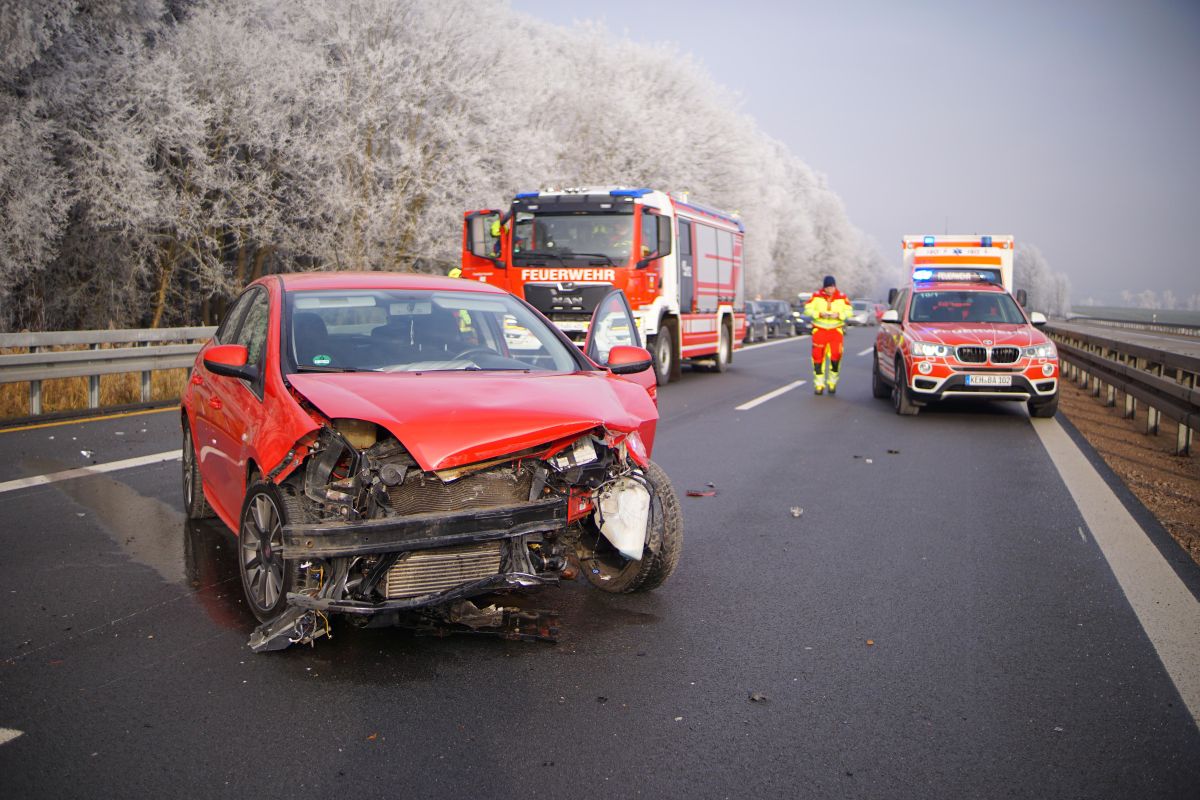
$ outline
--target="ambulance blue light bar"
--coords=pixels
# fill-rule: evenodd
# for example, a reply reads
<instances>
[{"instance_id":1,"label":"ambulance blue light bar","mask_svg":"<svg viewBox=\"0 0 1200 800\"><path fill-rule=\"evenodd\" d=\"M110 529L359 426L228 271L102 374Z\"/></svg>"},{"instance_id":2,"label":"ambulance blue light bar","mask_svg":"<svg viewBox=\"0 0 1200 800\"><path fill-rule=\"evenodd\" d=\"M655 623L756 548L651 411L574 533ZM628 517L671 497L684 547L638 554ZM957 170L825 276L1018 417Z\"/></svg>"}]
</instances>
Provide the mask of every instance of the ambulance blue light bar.
<instances>
[{"instance_id":1,"label":"ambulance blue light bar","mask_svg":"<svg viewBox=\"0 0 1200 800\"><path fill-rule=\"evenodd\" d=\"M921 268L913 271L912 278L914 282L947 282L970 283L984 283L1001 284L1000 270L982 269L940 268Z\"/></svg>"},{"instance_id":2,"label":"ambulance blue light bar","mask_svg":"<svg viewBox=\"0 0 1200 800\"><path fill-rule=\"evenodd\" d=\"M936 236L925 236L923 241L924 247L934 247L936 242Z\"/></svg>"}]
</instances>

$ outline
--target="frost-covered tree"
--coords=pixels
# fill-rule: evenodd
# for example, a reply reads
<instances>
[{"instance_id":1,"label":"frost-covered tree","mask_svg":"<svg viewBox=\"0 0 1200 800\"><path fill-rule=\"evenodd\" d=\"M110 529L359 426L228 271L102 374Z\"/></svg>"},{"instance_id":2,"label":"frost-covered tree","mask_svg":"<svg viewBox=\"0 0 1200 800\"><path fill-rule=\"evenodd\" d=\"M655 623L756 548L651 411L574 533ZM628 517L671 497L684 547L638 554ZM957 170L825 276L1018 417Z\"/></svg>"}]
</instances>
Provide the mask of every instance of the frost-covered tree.
<instances>
[{"instance_id":1,"label":"frost-covered tree","mask_svg":"<svg viewBox=\"0 0 1200 800\"><path fill-rule=\"evenodd\" d=\"M747 229L746 270L751 293L788 295L811 288L829 271L853 294L876 290L885 267L877 248L852 226L839 199L816 172L763 133L740 111L738 101L676 47L638 45L591 24L567 30L514 13L504 2L404 0L241 0L237 3L181 0L6 0L0 30L0 328L155 325L211 321L212 312L251 279L270 271L345 268L444 271L457 261L462 210L503 204L516 190L555 185L651 185L742 214Z\"/></svg>"},{"instance_id":2,"label":"frost-covered tree","mask_svg":"<svg viewBox=\"0 0 1200 800\"><path fill-rule=\"evenodd\" d=\"M1065 317L1070 310L1069 292L1070 288L1068 279L1060 273L1053 272L1039 248L1030 243L1018 243L1014 256L1014 288L1026 290L1028 307L1056 317Z\"/></svg>"}]
</instances>

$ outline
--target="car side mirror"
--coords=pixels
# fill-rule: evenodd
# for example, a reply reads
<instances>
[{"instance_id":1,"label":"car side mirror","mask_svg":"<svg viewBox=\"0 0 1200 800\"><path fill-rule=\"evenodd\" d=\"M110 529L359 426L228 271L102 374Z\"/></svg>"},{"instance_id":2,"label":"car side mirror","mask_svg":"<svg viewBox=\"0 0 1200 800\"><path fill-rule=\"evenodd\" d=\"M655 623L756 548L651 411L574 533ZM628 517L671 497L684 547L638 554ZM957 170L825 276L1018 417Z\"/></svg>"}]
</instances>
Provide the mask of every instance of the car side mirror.
<instances>
[{"instance_id":1,"label":"car side mirror","mask_svg":"<svg viewBox=\"0 0 1200 800\"><path fill-rule=\"evenodd\" d=\"M621 375L638 373L651 367L653 362L650 352L644 348L627 345L617 345L612 347L609 353L607 366L612 373Z\"/></svg>"},{"instance_id":2,"label":"car side mirror","mask_svg":"<svg viewBox=\"0 0 1200 800\"><path fill-rule=\"evenodd\" d=\"M900 321L898 311L894 309L888 309L883 314L881 318L881 322L897 323Z\"/></svg>"},{"instance_id":3,"label":"car side mirror","mask_svg":"<svg viewBox=\"0 0 1200 800\"><path fill-rule=\"evenodd\" d=\"M1041 326L1047 324L1047 317L1041 312L1034 311L1030 313L1030 322L1036 326Z\"/></svg>"},{"instance_id":4,"label":"car side mirror","mask_svg":"<svg viewBox=\"0 0 1200 800\"><path fill-rule=\"evenodd\" d=\"M229 377L241 379L253 382L258 379L258 370L256 366L247 364L248 356L248 350L244 345L234 344L212 346L205 352L203 362L206 369L214 374Z\"/></svg>"},{"instance_id":5,"label":"car side mirror","mask_svg":"<svg viewBox=\"0 0 1200 800\"><path fill-rule=\"evenodd\" d=\"M1027 295L1026 290L1022 289L1017 290L1015 298L1020 306L1023 308L1027 306Z\"/></svg>"},{"instance_id":6,"label":"car side mirror","mask_svg":"<svg viewBox=\"0 0 1200 800\"><path fill-rule=\"evenodd\" d=\"M891 288L888 293L888 297L887 299L888 305L893 305L900 291L896 288Z\"/></svg>"}]
</instances>

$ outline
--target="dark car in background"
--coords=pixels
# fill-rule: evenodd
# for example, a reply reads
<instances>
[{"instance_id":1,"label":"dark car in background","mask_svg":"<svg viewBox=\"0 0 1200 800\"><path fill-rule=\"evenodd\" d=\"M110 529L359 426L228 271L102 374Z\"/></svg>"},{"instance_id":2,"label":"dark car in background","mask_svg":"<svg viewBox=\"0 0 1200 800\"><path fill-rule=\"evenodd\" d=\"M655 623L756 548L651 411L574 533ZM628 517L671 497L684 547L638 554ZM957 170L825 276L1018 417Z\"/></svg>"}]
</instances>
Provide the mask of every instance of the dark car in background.
<instances>
[{"instance_id":1,"label":"dark car in background","mask_svg":"<svg viewBox=\"0 0 1200 800\"><path fill-rule=\"evenodd\" d=\"M805 303L799 303L792 306L792 316L793 324L796 335L807 335L812 333L813 327L811 317L805 313Z\"/></svg>"},{"instance_id":2,"label":"dark car in background","mask_svg":"<svg viewBox=\"0 0 1200 800\"><path fill-rule=\"evenodd\" d=\"M796 331L792 315L792 308L786 301L773 299L755 301L758 305L764 309L766 316L768 338L783 337L789 337L795 335Z\"/></svg>"},{"instance_id":3,"label":"dark car in background","mask_svg":"<svg viewBox=\"0 0 1200 800\"><path fill-rule=\"evenodd\" d=\"M746 301L745 306L746 327L744 339L744 343L751 343L759 341L764 341L768 338L767 313L759 301Z\"/></svg>"}]
</instances>

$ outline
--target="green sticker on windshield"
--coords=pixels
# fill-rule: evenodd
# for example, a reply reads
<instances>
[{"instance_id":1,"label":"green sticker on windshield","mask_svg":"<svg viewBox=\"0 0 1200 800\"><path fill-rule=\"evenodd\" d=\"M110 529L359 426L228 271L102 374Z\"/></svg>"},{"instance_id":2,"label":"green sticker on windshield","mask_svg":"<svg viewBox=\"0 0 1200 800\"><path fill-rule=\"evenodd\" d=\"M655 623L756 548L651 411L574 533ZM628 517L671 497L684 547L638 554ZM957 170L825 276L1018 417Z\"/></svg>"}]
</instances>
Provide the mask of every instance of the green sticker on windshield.
<instances>
[{"instance_id":1,"label":"green sticker on windshield","mask_svg":"<svg viewBox=\"0 0 1200 800\"><path fill-rule=\"evenodd\" d=\"M331 357L327 355L315 355L312 359L312 363L317 366L328 366L331 362Z\"/></svg>"}]
</instances>

